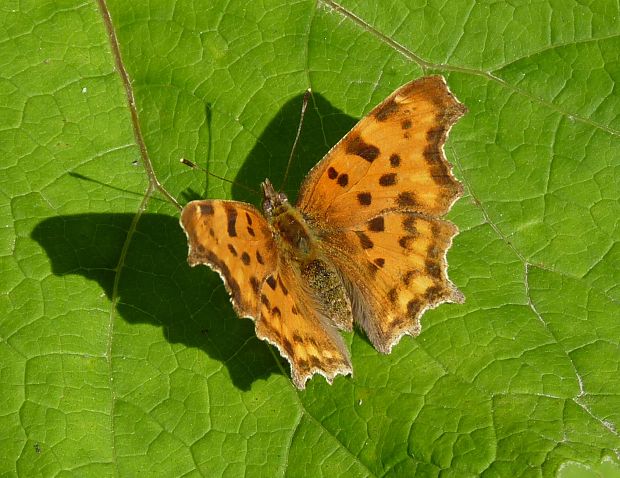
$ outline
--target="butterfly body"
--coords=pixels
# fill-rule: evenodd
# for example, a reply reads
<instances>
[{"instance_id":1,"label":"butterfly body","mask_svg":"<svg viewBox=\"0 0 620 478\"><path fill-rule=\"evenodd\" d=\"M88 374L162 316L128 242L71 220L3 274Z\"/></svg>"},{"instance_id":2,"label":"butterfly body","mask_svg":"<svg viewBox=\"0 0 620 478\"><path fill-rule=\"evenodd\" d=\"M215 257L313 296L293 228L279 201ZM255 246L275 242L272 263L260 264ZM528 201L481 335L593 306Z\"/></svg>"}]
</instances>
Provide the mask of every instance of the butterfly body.
<instances>
[{"instance_id":1,"label":"butterfly body","mask_svg":"<svg viewBox=\"0 0 620 478\"><path fill-rule=\"evenodd\" d=\"M272 231L278 253L278 262L292 268L299 283L307 285L308 295L311 296L317 307L338 329L350 331L353 323L351 305L346 293L345 287L342 279L326 253L325 245L321 242L320 231L313 228L310 218L306 217L295 207L290 204L285 194L274 190L269 180L262 183L263 195L263 210Z\"/></svg>"},{"instance_id":2,"label":"butterfly body","mask_svg":"<svg viewBox=\"0 0 620 478\"><path fill-rule=\"evenodd\" d=\"M255 319L257 336L273 344L290 363L293 382L300 389L313 374L322 374L330 383L336 375L353 373L349 353L338 330L352 330L353 322L362 329L377 350L387 354L403 335L417 335L420 330L420 318L424 311L445 302L463 302L463 296L448 278L446 254L458 230L453 224L441 218L462 193L462 187L454 177L443 153L443 146L451 126L467 110L449 91L442 77L434 76L413 81L398 89L353 128L310 172L302 185L297 203L292 206L284 194L276 191L267 179L263 184L263 215L254 206L236 201L215 200L193 201L185 206L180 222L187 235L190 248L188 259L189 265L206 264L221 275L237 314Z\"/></svg>"}]
</instances>

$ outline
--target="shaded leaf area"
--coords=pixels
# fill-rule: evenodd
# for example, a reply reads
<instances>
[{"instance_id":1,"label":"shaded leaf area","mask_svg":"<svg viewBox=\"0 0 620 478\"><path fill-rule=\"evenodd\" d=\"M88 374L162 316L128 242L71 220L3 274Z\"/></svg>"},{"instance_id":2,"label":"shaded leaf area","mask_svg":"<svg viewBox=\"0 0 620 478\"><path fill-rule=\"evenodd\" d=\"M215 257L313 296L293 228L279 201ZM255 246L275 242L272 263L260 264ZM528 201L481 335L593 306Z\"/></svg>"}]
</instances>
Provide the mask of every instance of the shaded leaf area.
<instances>
[{"instance_id":1,"label":"shaded leaf area","mask_svg":"<svg viewBox=\"0 0 620 478\"><path fill-rule=\"evenodd\" d=\"M4 275L0 286L0 471L3 475L170 476L611 476L619 470L620 257L619 118L618 5L613 2L464 3L390 2L389 7L362 2L201 2L168 4L158 1L143 3L109 2L111 17L134 94L150 163L144 163L132 131L131 117L98 3L42 2L4 11L0 19L0 218L0 264ZM271 347L255 338L252 321L236 319L219 276L205 267L188 268L185 238L178 224L178 210L153 191L145 166L182 203L198 197L230 198L259 204L258 185L267 176L293 199L305 174L362 116L400 84L429 73L441 73L470 112L454 127L445 150L467 192L449 214L461 231L448 255L450 277L467 296L464 305L445 305L424 315L422 335L404 339L389 356L378 354L359 330L345 336L356 374L328 386L322 378L313 379L302 393L290 384L287 365ZM302 94L310 86L313 95L288 178L284 178L298 123ZM184 156L231 183L178 165Z\"/></svg>"},{"instance_id":2,"label":"shaded leaf area","mask_svg":"<svg viewBox=\"0 0 620 478\"><path fill-rule=\"evenodd\" d=\"M255 367L248 369L243 362L256 362L258 356L265 356L266 346L257 348L251 339L254 334L250 321L232 321L226 294L221 291L221 279L205 269L189 271L185 264L186 250L183 234L175 217L158 214L143 214L135 233L134 247L130 246L124 265L126 269L115 289L116 265L133 218L132 214L92 214L51 218L39 223L31 235L46 251L51 261L53 275L78 274L91 281L96 281L109 299L116 298L118 313L130 324L150 324L160 328L166 342L181 343L188 348L200 348L215 359L227 365L234 382L241 390L248 390L253 380L252 370L265 369L263 378L278 370L270 353ZM192 315L205 308L204 290L213 290L212 296L220 301L209 301L207 320L193 320ZM246 344L255 350L249 356L242 352ZM231 369L229 360L235 356L234 364ZM66 251L73 251L72 255L67 255ZM129 355L135 354L135 348ZM148 351L149 344L144 344Z\"/></svg>"}]
</instances>

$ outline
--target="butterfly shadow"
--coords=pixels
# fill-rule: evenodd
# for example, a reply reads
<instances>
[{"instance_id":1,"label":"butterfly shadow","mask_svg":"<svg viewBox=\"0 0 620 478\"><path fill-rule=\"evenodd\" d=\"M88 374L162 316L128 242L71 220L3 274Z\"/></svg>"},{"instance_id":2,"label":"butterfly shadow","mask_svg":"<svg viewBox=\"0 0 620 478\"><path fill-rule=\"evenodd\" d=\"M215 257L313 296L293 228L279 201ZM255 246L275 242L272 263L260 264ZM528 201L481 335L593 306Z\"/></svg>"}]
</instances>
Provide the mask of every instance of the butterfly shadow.
<instances>
[{"instance_id":1,"label":"butterfly shadow","mask_svg":"<svg viewBox=\"0 0 620 478\"><path fill-rule=\"evenodd\" d=\"M280 374L282 368L274 360L268 344L256 338L253 321L237 319L221 280L217 274L206 267L190 268L187 264L187 243L176 216L147 213L141 215L126 247L126 241L135 218L133 214L107 214L86 213L48 218L38 223L30 236L43 248L50 259L54 276L76 274L97 282L109 300L114 300L119 316L129 324L149 323L162 328L164 337L170 342L204 350L210 358L225 366L235 386L242 390L249 390L255 380L268 378L272 374ZM302 94L284 105L259 138L237 175L232 190L233 199L260 205L260 199L243 186L255 188L268 176L276 187L282 186L299 120ZM321 96L315 94L309 104L297 151L290 165L290 173L284 188L293 202L303 178L310 168L355 124L356 120L340 112ZM188 190L182 195L188 200L198 197L194 191ZM78 175L73 175L78 182L88 179ZM276 354L286 370L289 366Z\"/></svg>"}]
</instances>

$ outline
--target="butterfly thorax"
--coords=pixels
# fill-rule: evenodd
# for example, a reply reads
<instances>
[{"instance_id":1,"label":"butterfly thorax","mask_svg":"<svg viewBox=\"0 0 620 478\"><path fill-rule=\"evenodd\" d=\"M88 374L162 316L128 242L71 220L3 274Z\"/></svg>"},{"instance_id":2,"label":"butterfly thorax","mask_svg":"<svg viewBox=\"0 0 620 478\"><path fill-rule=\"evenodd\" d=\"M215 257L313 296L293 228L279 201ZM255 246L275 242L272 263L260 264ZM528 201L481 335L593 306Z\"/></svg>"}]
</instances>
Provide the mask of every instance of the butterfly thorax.
<instances>
[{"instance_id":1,"label":"butterfly thorax","mask_svg":"<svg viewBox=\"0 0 620 478\"><path fill-rule=\"evenodd\" d=\"M309 228L307 223L299 211L289 203L288 199L284 193L275 191L268 178L262 185L264 198L263 201L263 209L270 225L274 233L276 241L280 242L283 250L288 252L289 257L303 263L311 259L314 254L314 245L313 236Z\"/></svg>"}]
</instances>

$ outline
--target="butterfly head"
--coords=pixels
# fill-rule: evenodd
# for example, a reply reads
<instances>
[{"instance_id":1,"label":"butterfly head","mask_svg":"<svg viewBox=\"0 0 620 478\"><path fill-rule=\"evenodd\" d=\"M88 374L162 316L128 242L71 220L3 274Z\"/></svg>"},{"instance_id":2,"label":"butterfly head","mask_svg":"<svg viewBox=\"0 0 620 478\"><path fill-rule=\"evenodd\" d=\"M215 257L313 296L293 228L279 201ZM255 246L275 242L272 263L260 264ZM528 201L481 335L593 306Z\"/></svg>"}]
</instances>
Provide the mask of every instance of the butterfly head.
<instances>
[{"instance_id":1,"label":"butterfly head","mask_svg":"<svg viewBox=\"0 0 620 478\"><path fill-rule=\"evenodd\" d=\"M272 184L269 179L266 179L261 185L263 193L263 209L267 217L271 218L278 215L282 211L283 207L288 208L288 197L282 192L276 192Z\"/></svg>"}]
</instances>

